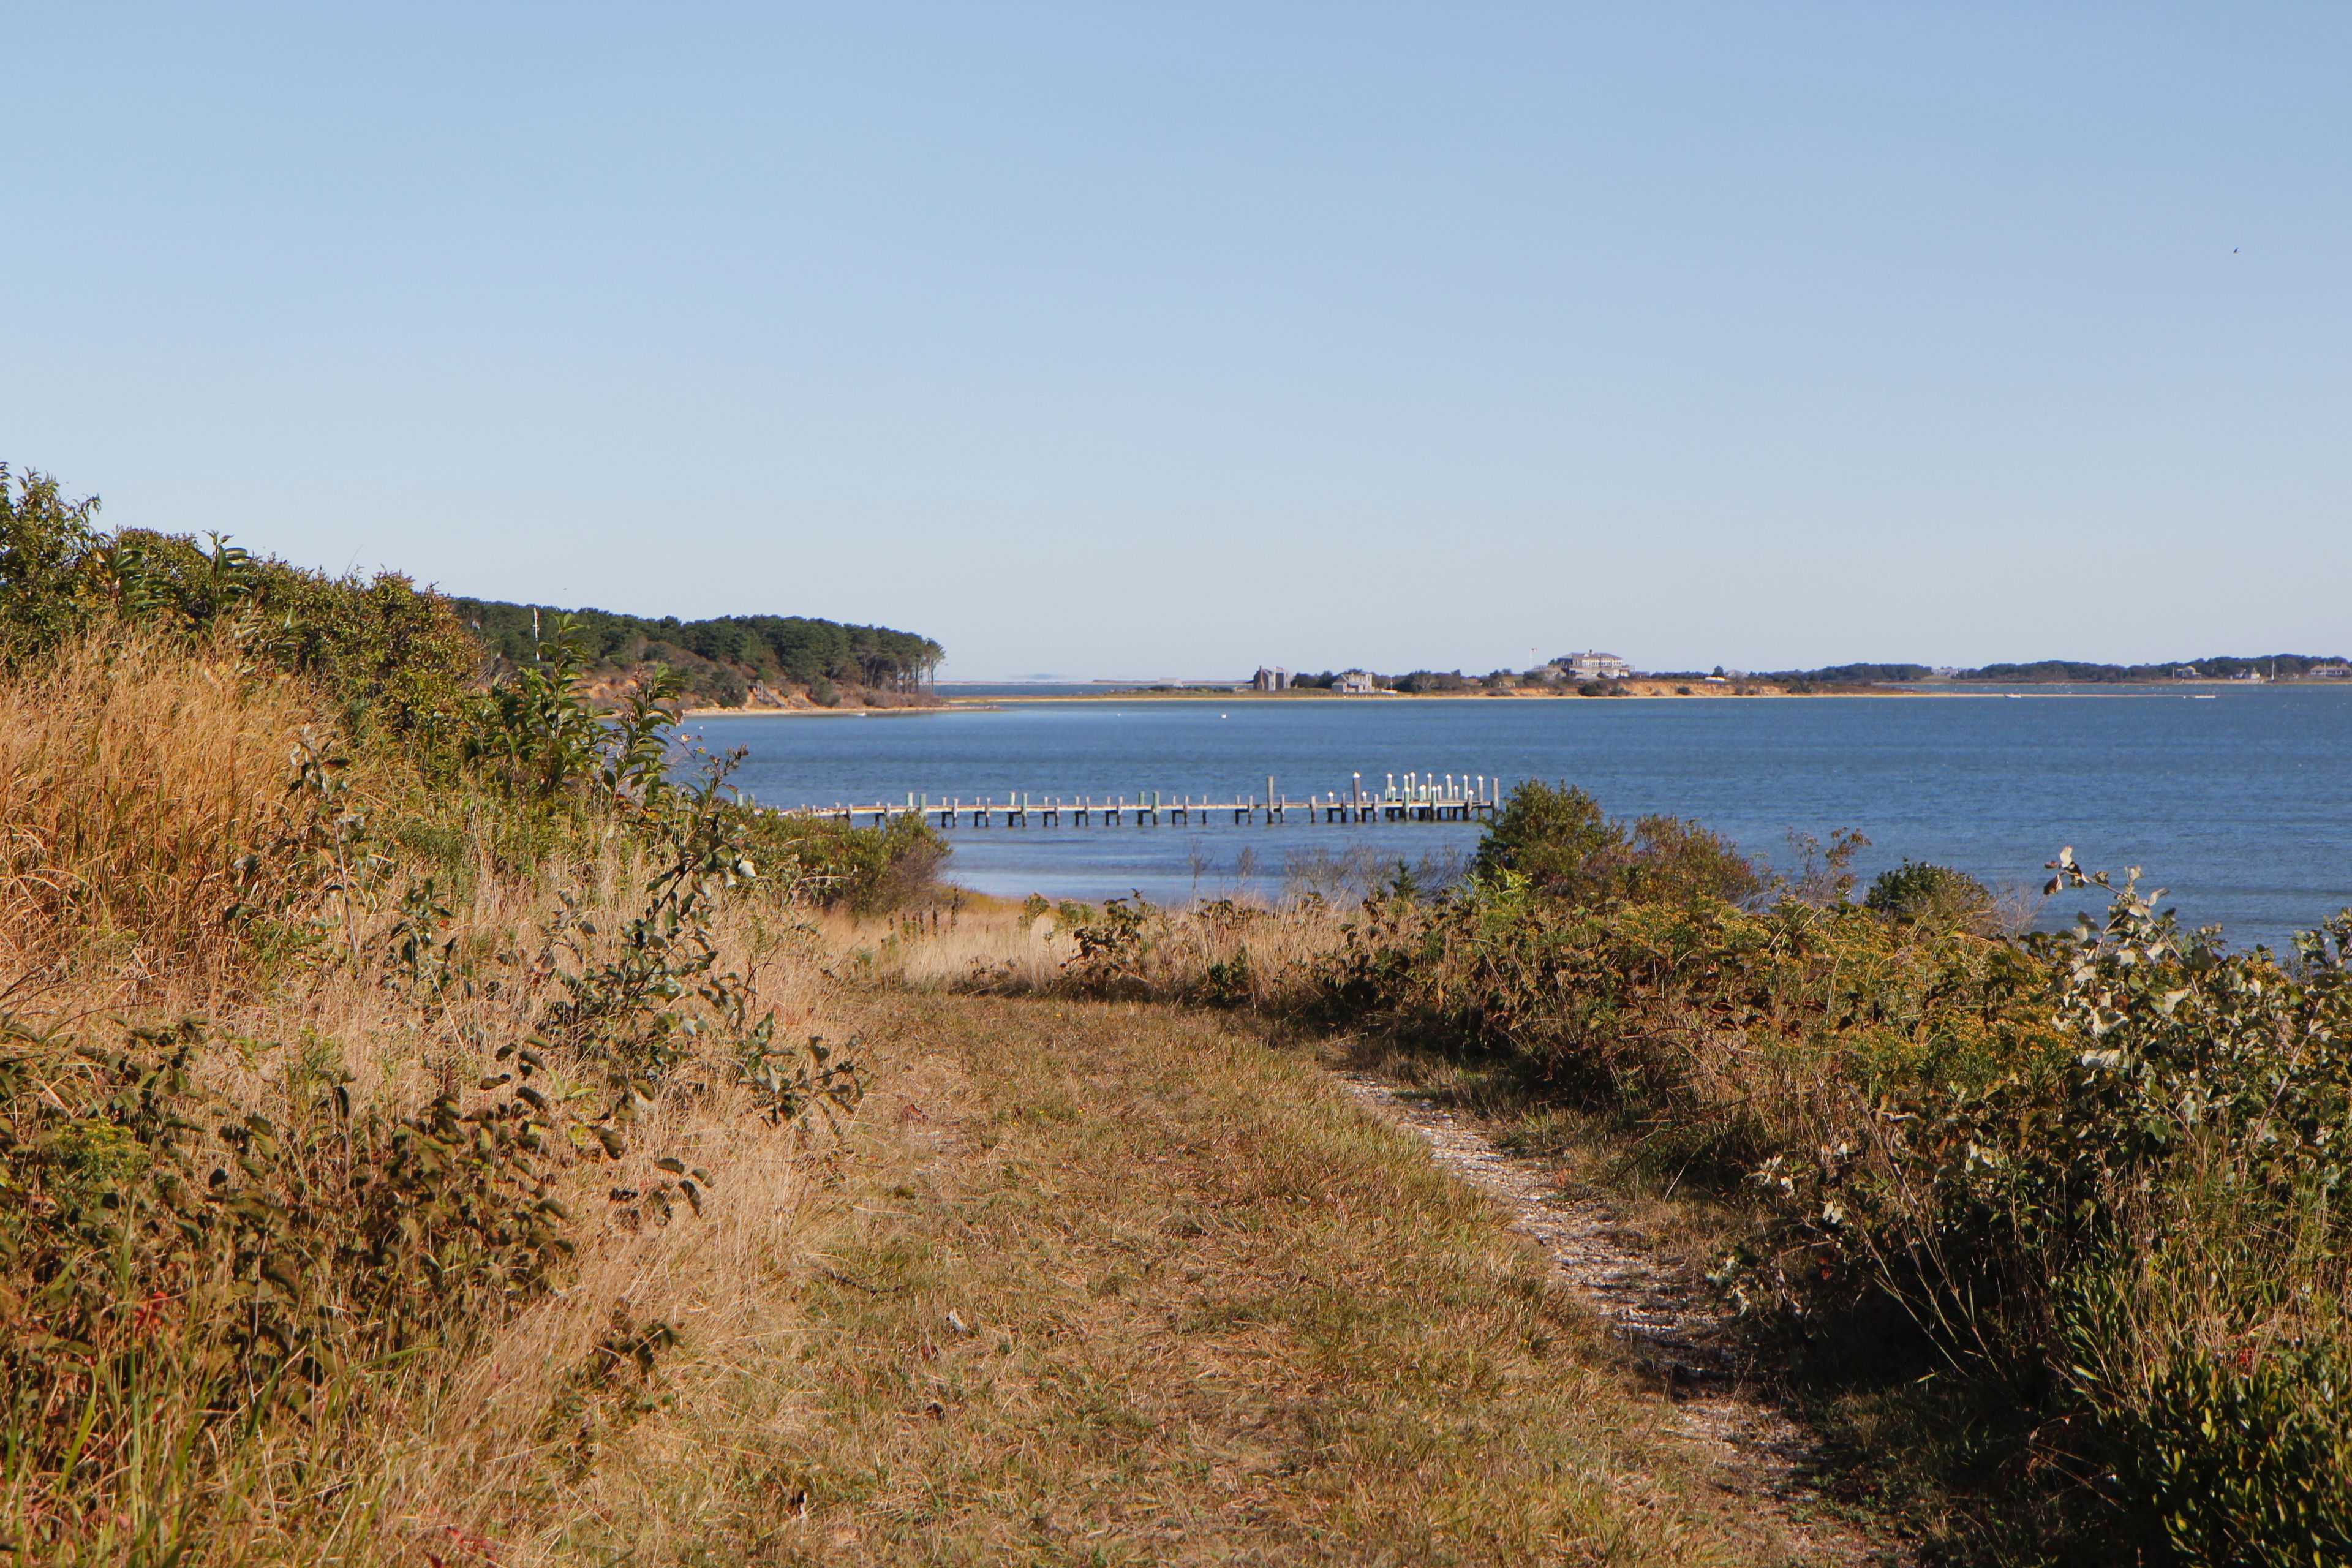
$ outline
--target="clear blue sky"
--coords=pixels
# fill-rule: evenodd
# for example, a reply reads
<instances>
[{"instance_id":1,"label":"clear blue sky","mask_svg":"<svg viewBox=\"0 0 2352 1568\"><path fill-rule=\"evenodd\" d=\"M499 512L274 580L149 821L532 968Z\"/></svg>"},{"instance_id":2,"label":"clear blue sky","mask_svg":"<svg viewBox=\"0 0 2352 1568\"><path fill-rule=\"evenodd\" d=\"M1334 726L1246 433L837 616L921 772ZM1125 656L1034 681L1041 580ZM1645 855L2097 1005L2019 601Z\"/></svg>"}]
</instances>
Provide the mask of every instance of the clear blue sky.
<instances>
[{"instance_id":1,"label":"clear blue sky","mask_svg":"<svg viewBox=\"0 0 2352 1568\"><path fill-rule=\"evenodd\" d=\"M1 163L13 234L0 252L0 457L103 495L109 522L206 531L333 569L392 564L457 592L653 613L803 612L924 630L950 646L950 676L1225 674L1258 664L1486 668L1593 645L1654 667L2352 649L2352 6L1448 5L651 6L8 5Z\"/></svg>"}]
</instances>

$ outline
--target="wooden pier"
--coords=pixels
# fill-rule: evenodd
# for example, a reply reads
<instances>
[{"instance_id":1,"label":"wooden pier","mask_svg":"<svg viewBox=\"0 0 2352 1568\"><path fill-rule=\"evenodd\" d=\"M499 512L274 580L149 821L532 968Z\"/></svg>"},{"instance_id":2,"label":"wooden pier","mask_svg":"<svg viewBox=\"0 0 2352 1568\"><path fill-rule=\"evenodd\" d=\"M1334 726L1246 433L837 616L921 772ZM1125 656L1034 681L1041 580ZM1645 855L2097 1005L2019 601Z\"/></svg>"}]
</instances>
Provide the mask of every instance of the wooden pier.
<instances>
[{"instance_id":1,"label":"wooden pier","mask_svg":"<svg viewBox=\"0 0 2352 1568\"><path fill-rule=\"evenodd\" d=\"M1153 790L1127 795L1043 795L1024 791L971 798L909 793L903 801L778 808L782 816L827 817L853 826L862 820L879 827L910 816L942 828L1189 825L1230 820L1231 824L1272 826L1295 821L1342 824L1471 821L1491 818L1498 807L1502 782L1486 774L1388 774L1382 788L1367 788L1361 773L1352 774L1348 787L1294 799L1277 790L1271 775L1264 796L1252 794L1225 798Z\"/></svg>"}]
</instances>

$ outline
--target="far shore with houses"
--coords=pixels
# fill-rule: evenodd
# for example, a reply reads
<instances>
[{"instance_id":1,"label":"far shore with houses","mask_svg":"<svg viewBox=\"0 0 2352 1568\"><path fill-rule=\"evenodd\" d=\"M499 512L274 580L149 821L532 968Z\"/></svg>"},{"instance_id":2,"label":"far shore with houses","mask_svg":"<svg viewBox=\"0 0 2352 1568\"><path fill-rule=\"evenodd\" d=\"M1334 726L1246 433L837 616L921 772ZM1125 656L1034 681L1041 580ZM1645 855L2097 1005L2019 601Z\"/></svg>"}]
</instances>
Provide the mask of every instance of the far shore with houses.
<instances>
[{"instance_id":1,"label":"far shore with houses","mask_svg":"<svg viewBox=\"0 0 2352 1568\"><path fill-rule=\"evenodd\" d=\"M1526 671L1497 670L1483 677L1423 670L1402 676L1381 675L1361 668L1312 674L1275 665L1260 666L1244 685L1222 681L1099 682L1121 696L1199 694L1312 697L1633 696L1651 697L1957 694L1992 684L2060 684L2065 678L2022 678L2011 681L1988 670L1907 666L1898 679L1857 679L1840 670L1765 674L1718 666L1707 673L1642 671L1618 654L1593 649L1564 656ZM2229 668L2208 668L2190 663L2133 668L2130 683L2254 684L2352 680L2352 660L2296 658L2263 660L2228 659L2214 661ZM2107 675L2092 683L2119 683L2116 675Z\"/></svg>"},{"instance_id":2,"label":"far shore with houses","mask_svg":"<svg viewBox=\"0 0 2352 1568\"><path fill-rule=\"evenodd\" d=\"M1560 657L1525 671L1496 670L1482 677L1427 669L1392 677L1357 668L1312 674L1272 665L1259 667L1246 682L1197 679L1095 680L1095 690L1041 690L1021 701L1219 698L1351 699L1360 698L1630 697L1680 699L1733 697L1999 695L2004 687L2035 686L2306 684L2352 681L2352 660L2332 657L2220 658L2202 662L2123 667L2047 664L1966 669L1946 667L1861 665L1803 672L1760 673L1719 666L1706 673L1643 671L1617 654L1593 649ZM992 706L1005 694L956 696L951 687L942 694L950 706Z\"/></svg>"}]
</instances>

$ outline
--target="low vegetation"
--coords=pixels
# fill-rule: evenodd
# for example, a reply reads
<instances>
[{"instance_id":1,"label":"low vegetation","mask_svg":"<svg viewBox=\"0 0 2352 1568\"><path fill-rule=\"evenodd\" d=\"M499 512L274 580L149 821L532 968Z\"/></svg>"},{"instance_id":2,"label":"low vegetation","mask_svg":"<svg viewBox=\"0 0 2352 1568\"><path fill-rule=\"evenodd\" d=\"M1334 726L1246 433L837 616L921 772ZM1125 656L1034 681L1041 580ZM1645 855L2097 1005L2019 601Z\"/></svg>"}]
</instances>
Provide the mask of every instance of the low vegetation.
<instances>
[{"instance_id":1,"label":"low vegetation","mask_svg":"<svg viewBox=\"0 0 2352 1568\"><path fill-rule=\"evenodd\" d=\"M1763 1219L1722 1272L1727 1284L1791 1323L1850 1324L1880 1301L2017 1427L2015 1459L2048 1484L2033 1540L2168 1542L2190 1561L2324 1562L2352 1551L2352 1433L2339 1135L2352 1067L2344 1058L2348 922L2308 941L2293 961L2223 950L2211 933L2186 933L2127 885L2104 919L2068 936L2012 940L1979 934L1980 901L1932 895L1860 908L1786 902L1753 912L1712 899L1559 906L1507 877L1433 910L1407 910L1358 928L1347 956L1324 973L1324 1005L1337 1016L1507 1058L1528 1083L1571 1104L1610 1110L1698 1179L1740 1183Z\"/></svg>"},{"instance_id":2,"label":"low vegetation","mask_svg":"<svg viewBox=\"0 0 2352 1568\"><path fill-rule=\"evenodd\" d=\"M42 478L0 478L0 1537L18 1561L69 1563L1084 1560L1773 1561L1787 1546L1710 1501L1642 1388L1480 1205L1351 1108L1300 1045L1443 1084L1506 1138L1701 1200L1686 1235L1781 1355L1789 1394L1848 1456L1847 1501L1881 1510L1946 1561L2322 1564L2352 1557L2352 1276L2346 1267L2352 914L2277 953L2179 929L2153 893L2056 858L2053 887L2105 903L2070 933L2021 933L1989 891L1950 868L1906 863L1853 899L1850 837L1776 878L1693 822L1612 819L1578 790L1522 786L1466 868L1302 864L1281 908L1214 898L1179 913L1129 900L993 908L931 885L943 847L911 821L878 833L758 814L724 787L729 759L679 755L667 725L683 684L657 669L599 703L593 653L556 627L535 660L498 668L449 603L395 576L336 580L210 542L99 529Z\"/></svg>"},{"instance_id":3,"label":"low vegetation","mask_svg":"<svg viewBox=\"0 0 2352 1568\"><path fill-rule=\"evenodd\" d=\"M573 647L485 684L478 648L446 602L396 577L328 579L213 542L99 530L42 477L0 478L0 1537L19 1562L490 1561L486 1528L522 1540L593 1502L599 1447L640 1418L657 1372L758 1304L741 1292L806 1198L806 1149L865 1088L859 1065L822 1042L806 920L826 903L875 909L920 884L940 849L929 835L809 834L748 809L723 787L727 759L679 759L667 736L674 682L646 681L610 711L589 701Z\"/></svg>"},{"instance_id":4,"label":"low vegetation","mask_svg":"<svg viewBox=\"0 0 2352 1568\"><path fill-rule=\"evenodd\" d=\"M1790 1545L1769 1521L1733 1504L1682 1451L1671 1411L1623 1372L1597 1327L1483 1200L1438 1172L1417 1140L1366 1116L1307 1056L1268 1047L1254 1020L1195 1008L877 992L859 1008L869 1059L897 1066L869 1098L859 1162L876 1184L809 1285L812 1333L790 1353L746 1370L745 1398L804 1403L806 1415L744 1478L745 1520L710 1558L816 1563L1762 1563L1789 1561Z\"/></svg>"},{"instance_id":5,"label":"low vegetation","mask_svg":"<svg viewBox=\"0 0 2352 1568\"><path fill-rule=\"evenodd\" d=\"M1695 824L1612 822L1580 792L1531 784L1512 797L1464 883L1434 899L1386 889L1349 912L1313 900L1276 911L1216 903L1185 915L1115 903L1038 955L972 955L957 984L1238 1005L1430 1057L1520 1139L1575 1134L1612 1147L1618 1172L1709 1196L1717 1279L1746 1303L1760 1334L1786 1336L1790 1392L1853 1456L1854 1481L1945 1555L2007 1562L2326 1563L2352 1553L2352 1321L2343 1129L2352 1110L2352 913L2299 941L2293 954L2229 949L2215 931L2184 931L2132 878L2109 882L2059 857L2053 890L2094 891L2108 907L2068 933L2010 934L1989 891L1950 868L1906 864L1852 901L1837 844L1809 878L1769 881Z\"/></svg>"}]
</instances>

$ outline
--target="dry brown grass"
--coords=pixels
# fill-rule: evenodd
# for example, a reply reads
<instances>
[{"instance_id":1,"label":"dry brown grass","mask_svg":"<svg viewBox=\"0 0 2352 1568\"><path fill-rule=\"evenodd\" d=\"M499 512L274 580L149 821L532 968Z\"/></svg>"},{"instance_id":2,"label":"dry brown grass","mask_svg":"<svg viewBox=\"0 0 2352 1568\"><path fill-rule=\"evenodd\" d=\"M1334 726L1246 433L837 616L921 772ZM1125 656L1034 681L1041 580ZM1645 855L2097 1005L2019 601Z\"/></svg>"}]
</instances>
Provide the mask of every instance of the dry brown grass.
<instances>
[{"instance_id":1,"label":"dry brown grass","mask_svg":"<svg viewBox=\"0 0 2352 1568\"><path fill-rule=\"evenodd\" d=\"M337 802L315 790L288 789L310 742L326 749L308 694L289 681L253 679L226 646L191 657L142 634L108 631L83 642L33 677L0 685L0 963L18 993L70 957L87 981L103 973L119 994L135 995L169 983L184 991L217 979L245 951L226 915L237 904L278 913L315 869L310 847L332 840Z\"/></svg>"},{"instance_id":2,"label":"dry brown grass","mask_svg":"<svg viewBox=\"0 0 2352 1568\"><path fill-rule=\"evenodd\" d=\"M54 1562L166 1561L132 1542L160 1517L187 1523L188 1562L489 1564L853 1561L1761 1562L1778 1548L1717 1511L1585 1320L1486 1207L1295 1058L1219 1015L1035 996L1103 977L1072 973L1074 936L1013 907L970 900L943 924L820 919L754 892L720 907L718 960L787 1039L854 1033L876 1090L854 1122L758 1117L719 1041L672 1071L618 1163L583 1160L562 1177L580 1249L550 1292L504 1318L466 1321L244 1431L164 1400L64 1492L34 1473L0 1476L0 1537L50 1542ZM474 1103L495 1047L527 1036L645 900L648 868L615 837L570 838L530 870L499 868L488 817L440 819L429 855L384 828L406 784L393 775L287 788L329 746L299 689L242 670L228 649L192 658L120 637L93 642L0 695L0 884L16 1022L115 1044L117 1026L205 1015L197 1091L293 1129L303 1083L342 1078L355 1104L395 1118L446 1092ZM1311 904L1153 923L1127 979L1159 991L1270 1001L1337 929L1330 910ZM710 1172L709 1213L644 1224L604 1194L654 1184L664 1154ZM395 961L402 899L436 878L431 980ZM610 1098L601 1065L553 1052L541 1085L560 1103ZM638 1366L620 1345L656 1323L676 1331ZM153 1455L190 1430L202 1462L174 1470ZM264 921L224 922L226 904L259 900ZM373 856L363 878L334 857Z\"/></svg>"},{"instance_id":3,"label":"dry brown grass","mask_svg":"<svg viewBox=\"0 0 2352 1568\"><path fill-rule=\"evenodd\" d=\"M1056 911L1030 915L1017 903L964 894L955 909L872 921L832 913L812 923L834 972L854 982L926 991L957 991L1013 995L1108 990L1161 999L1213 998L1222 1005L1278 1009L1295 1001L1318 960L1333 952L1354 906L1319 900L1289 900L1277 904L1231 900L1187 909L1150 910L1131 961L1088 968L1076 930Z\"/></svg>"},{"instance_id":4,"label":"dry brown grass","mask_svg":"<svg viewBox=\"0 0 2352 1568\"><path fill-rule=\"evenodd\" d=\"M578 1518L570 1550L591 1560L814 1563L1747 1563L1781 1560L1781 1547L1749 1522L1726 1516L1583 1314L1485 1201L1437 1173L1418 1143L1361 1113L1309 1060L1278 1051L1230 1018L1134 1005L881 994L866 1000L861 1021L879 1086L791 1278L793 1304L738 1371L722 1411L643 1423L607 1461L608 1484L636 1484L628 1505Z\"/></svg>"},{"instance_id":5,"label":"dry brown grass","mask_svg":"<svg viewBox=\"0 0 2352 1568\"><path fill-rule=\"evenodd\" d=\"M189 1103L264 1114L293 1136L301 1084L341 1078L359 1111L404 1117L443 1091L468 1097L497 1047L532 1035L563 990L557 972L602 960L645 899L647 867L617 837L573 837L531 871L498 870L487 843L495 813L454 821L461 843L432 858L404 849L383 822L411 798L396 770L304 767L333 754L332 733L301 686L246 669L227 647L190 654L152 640L104 634L0 690L0 1003L16 1029L120 1047L125 1026L204 1018ZM638 1120L624 1159L575 1163L557 1194L580 1216L579 1254L556 1289L509 1321L451 1322L442 1341L325 1387L305 1413L242 1431L209 1423L170 1386L151 1387L144 1427L105 1433L66 1491L33 1470L0 1476L0 1540L26 1541L75 1518L52 1542L59 1561L130 1562L140 1530L185 1512L201 1561L465 1561L467 1540L499 1538L498 1562L557 1561L536 1544L598 1504L595 1452L635 1394L593 1375L614 1323L676 1325L683 1343L661 1357L676 1388L732 1360L772 1301L772 1258L804 1211L823 1130L774 1126L757 1116L717 1046ZM742 979L755 1016L772 1008L781 1040L829 1032L814 947L795 910L754 892L728 901L718 918L719 968ZM655 1184L665 1154L709 1170L714 1203L667 1226L631 1222L606 1189ZM402 971L392 940L403 894L431 876L446 911L431 931L440 984ZM543 1085L560 1102L609 1100L601 1067L554 1052ZM172 1441L197 1430L196 1463L170 1459ZM241 923L222 917L239 901L260 910Z\"/></svg>"},{"instance_id":6,"label":"dry brown grass","mask_svg":"<svg viewBox=\"0 0 2352 1568\"><path fill-rule=\"evenodd\" d=\"M642 1147L680 1150L716 1177L710 1215L660 1227L603 1226L563 1289L457 1357L430 1362L341 1448L342 1469L363 1479L330 1510L302 1503L297 1468L317 1449L295 1439L249 1461L235 1559L521 1564L585 1562L1774 1562L1780 1545L1719 1509L1597 1331L1481 1200L1434 1172L1419 1145L1366 1118L1303 1058L1277 1051L1234 1018L1150 1006L918 994L824 980L805 933L744 905L728 925L729 956L803 1028L850 1027L877 1088L843 1143L821 1125L777 1132L721 1089L667 1108ZM379 1041L371 1092L415 1093L450 1026L363 974L238 1014L239 1033ZM649 1375L593 1376L614 1319L676 1323L684 1340ZM485 885L457 924L479 946L539 908L526 889ZM278 1047L235 1068L242 1094L265 1104ZM520 993L467 1014L474 1028L528 1013ZM625 907L625 868L603 867L607 908ZM950 952L1012 924L1018 912L979 921ZM573 1200L632 1173L596 1167Z\"/></svg>"},{"instance_id":7,"label":"dry brown grass","mask_svg":"<svg viewBox=\"0 0 2352 1568\"><path fill-rule=\"evenodd\" d=\"M453 1325L453 1339L353 1389L328 1423L267 1425L220 1468L209 1500L172 1494L181 1503L221 1508L201 1561L471 1561L451 1546L475 1538L501 1543L479 1560L509 1563L569 1560L541 1546L601 1505L596 1454L638 1390L597 1380L599 1342L617 1322L675 1324L683 1344L663 1356L665 1387L690 1389L708 1368L730 1365L774 1305L775 1259L803 1222L824 1130L771 1127L716 1060L698 1069L700 1089L667 1098L635 1126L625 1159L576 1165L557 1195L583 1216L578 1257L555 1292L500 1324ZM287 1084L320 1068L349 1073L353 1100L399 1113L483 1072L493 1046L525 1036L555 989L534 953L536 929L565 880L607 930L631 910L632 868L605 862L541 886L509 879L482 882L446 931L483 954L477 984L443 1005L389 985L377 962L305 968L299 982L234 998L213 993L212 1040L196 1062L201 1091L283 1121ZM790 921L747 902L723 924L723 963L745 975L790 1033L825 1032L812 966L794 957ZM632 1224L604 1198L606 1188L659 1182L651 1162L671 1154L710 1171L712 1201L703 1217L683 1212L668 1226ZM105 975L51 985L22 1022L37 1028L117 1001ZM592 1067L556 1058L549 1089L560 1097L598 1093ZM131 1016L173 1016L200 986L169 981L146 987L154 1006ZM390 912L355 916L370 954ZM110 1560L103 1526L88 1538L85 1562ZM0 1508L47 1508L39 1494L13 1491ZM131 1520L130 1496L152 1482L119 1476Z\"/></svg>"}]
</instances>

